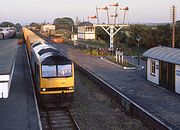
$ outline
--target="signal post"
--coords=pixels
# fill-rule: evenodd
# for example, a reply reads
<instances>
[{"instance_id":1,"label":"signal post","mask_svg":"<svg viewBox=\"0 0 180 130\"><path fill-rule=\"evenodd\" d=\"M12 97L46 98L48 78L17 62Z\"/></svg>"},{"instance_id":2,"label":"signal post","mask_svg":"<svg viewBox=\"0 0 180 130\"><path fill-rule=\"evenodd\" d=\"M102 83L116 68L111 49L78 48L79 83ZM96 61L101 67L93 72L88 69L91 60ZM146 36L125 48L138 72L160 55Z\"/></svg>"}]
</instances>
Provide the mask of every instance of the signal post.
<instances>
[{"instance_id":1,"label":"signal post","mask_svg":"<svg viewBox=\"0 0 180 130\"><path fill-rule=\"evenodd\" d=\"M128 27L129 25L130 24L125 24L125 20L127 12L129 9L128 7L122 8L118 8L119 6L119 4L118 3L114 4L110 4L110 6L109 8L108 6L101 8L97 8L96 6L96 14L97 15L93 16L87 18L97 19L97 24L93 25L96 27L102 27L103 29L110 37L109 49L112 50L114 49L114 36L124 27ZM99 24L99 10L105 10L107 13L107 19L108 23L106 24ZM122 11L124 11L124 14L122 24L117 24L116 21L119 15L118 13L118 9ZM115 10L113 14L109 14L110 7L112 8L113 7L115 7ZM110 17L114 18L114 23L111 23L110 21Z\"/></svg>"}]
</instances>

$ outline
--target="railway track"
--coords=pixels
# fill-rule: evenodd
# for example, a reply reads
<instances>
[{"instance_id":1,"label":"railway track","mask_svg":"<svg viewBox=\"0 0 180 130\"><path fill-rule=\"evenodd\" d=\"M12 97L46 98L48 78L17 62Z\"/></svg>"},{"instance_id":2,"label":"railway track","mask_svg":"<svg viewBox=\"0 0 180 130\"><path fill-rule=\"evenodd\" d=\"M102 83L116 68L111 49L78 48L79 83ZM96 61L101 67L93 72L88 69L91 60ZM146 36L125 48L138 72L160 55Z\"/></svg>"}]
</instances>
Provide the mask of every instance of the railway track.
<instances>
[{"instance_id":1,"label":"railway track","mask_svg":"<svg viewBox=\"0 0 180 130\"><path fill-rule=\"evenodd\" d=\"M49 96L52 98L47 97L43 98L40 96L38 94L37 90L35 90L36 95L37 99L37 103L39 108L39 113L41 121L41 125L43 130L80 130L80 129L73 117L71 112L70 112L68 107L62 107L60 103L61 102L57 103L59 101L57 97L55 96L56 97ZM34 79L33 75L32 74L32 69L31 64L29 64L30 70L31 68L31 78ZM28 54L28 59L29 63L30 63L29 57L29 55ZM33 81L34 86L36 86L34 80ZM69 105L69 103L65 104L68 105ZM48 40L46 39L45 39L46 41ZM56 100L53 99L56 98ZM52 102L53 101L55 102Z\"/></svg>"},{"instance_id":2,"label":"railway track","mask_svg":"<svg viewBox=\"0 0 180 130\"><path fill-rule=\"evenodd\" d=\"M125 96L114 90L111 86L101 79L96 77L94 74L88 71L82 67L78 64L76 62L76 67L83 73L98 84L98 86L103 87L103 89L105 89L107 93L110 93L112 97L118 101L118 102L122 107L124 111L128 113L134 117L135 117L141 120L146 125L151 129L166 129L166 127L164 126L156 120L150 116L145 112L143 110L139 109L139 107L135 105L130 101ZM43 38L44 40L44 36L43 36L39 34L39 36ZM141 129L147 129L142 127ZM136 127L137 126L133 126L132 128ZM114 128L118 128L120 127L116 127Z\"/></svg>"},{"instance_id":3,"label":"railway track","mask_svg":"<svg viewBox=\"0 0 180 130\"><path fill-rule=\"evenodd\" d=\"M80 128L78 126L71 113L69 110L69 108L67 107L62 108L57 105L59 104L54 104L55 103L51 104L45 104L41 105L40 110L40 114L42 126L43 130L80 130Z\"/></svg>"}]
</instances>

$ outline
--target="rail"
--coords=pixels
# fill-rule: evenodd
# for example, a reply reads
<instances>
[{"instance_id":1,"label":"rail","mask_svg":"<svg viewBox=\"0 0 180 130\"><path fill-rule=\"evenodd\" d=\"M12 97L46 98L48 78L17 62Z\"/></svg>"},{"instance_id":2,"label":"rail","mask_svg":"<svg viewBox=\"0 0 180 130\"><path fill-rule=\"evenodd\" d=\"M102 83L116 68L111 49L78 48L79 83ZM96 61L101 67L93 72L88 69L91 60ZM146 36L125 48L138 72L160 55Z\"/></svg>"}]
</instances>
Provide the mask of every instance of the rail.
<instances>
[{"instance_id":1,"label":"rail","mask_svg":"<svg viewBox=\"0 0 180 130\"><path fill-rule=\"evenodd\" d=\"M51 104L41 104L40 113L41 120L42 122L42 126L44 130L50 130L61 129L76 130L80 130L80 129L72 115L72 114L69 109L68 107L62 107L64 108L58 107L60 106L54 103L49 103Z\"/></svg>"}]
</instances>

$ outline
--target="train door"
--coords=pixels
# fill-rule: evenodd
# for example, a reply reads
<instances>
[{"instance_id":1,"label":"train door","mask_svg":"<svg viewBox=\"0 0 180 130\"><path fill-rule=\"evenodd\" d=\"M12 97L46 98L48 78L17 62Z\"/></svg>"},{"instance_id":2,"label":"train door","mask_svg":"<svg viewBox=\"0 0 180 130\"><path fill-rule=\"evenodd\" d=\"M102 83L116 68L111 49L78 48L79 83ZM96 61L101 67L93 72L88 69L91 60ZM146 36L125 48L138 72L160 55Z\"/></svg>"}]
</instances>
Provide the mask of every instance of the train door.
<instances>
[{"instance_id":1,"label":"train door","mask_svg":"<svg viewBox=\"0 0 180 130\"><path fill-rule=\"evenodd\" d=\"M167 63L163 62L160 62L160 85L167 89L167 83L168 85L167 80L167 74L168 76L167 71Z\"/></svg>"}]
</instances>

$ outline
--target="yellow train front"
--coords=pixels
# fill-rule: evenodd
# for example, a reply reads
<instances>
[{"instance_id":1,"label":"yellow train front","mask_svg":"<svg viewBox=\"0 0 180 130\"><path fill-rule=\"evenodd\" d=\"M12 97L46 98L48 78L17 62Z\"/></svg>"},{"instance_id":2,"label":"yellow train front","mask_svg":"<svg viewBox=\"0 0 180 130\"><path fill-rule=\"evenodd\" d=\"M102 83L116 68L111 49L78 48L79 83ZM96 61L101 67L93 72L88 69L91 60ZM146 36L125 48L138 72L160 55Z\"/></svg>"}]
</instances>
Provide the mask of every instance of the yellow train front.
<instances>
[{"instance_id":1,"label":"yellow train front","mask_svg":"<svg viewBox=\"0 0 180 130\"><path fill-rule=\"evenodd\" d=\"M43 41L38 41L34 43L29 42L31 43L31 48L27 49L31 51L29 51L30 58L33 74L34 80L37 87L37 90L40 95L44 95L49 96L55 95L61 98L61 101L71 101L73 100L74 90L75 89L74 84L74 65L72 61L62 55L59 51L59 50L50 45L47 44ZM31 40L30 38L29 40L27 36L28 41L32 41Z\"/></svg>"}]
</instances>

